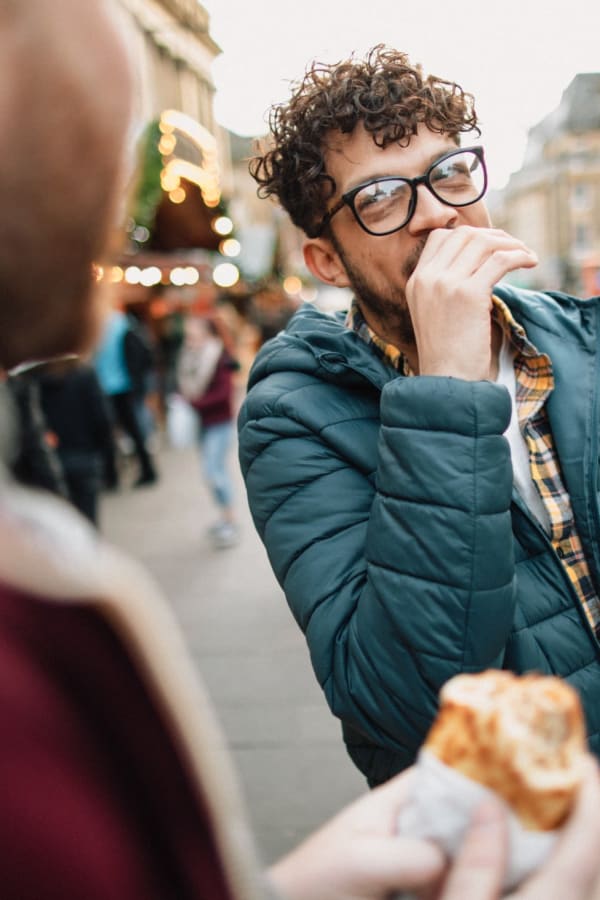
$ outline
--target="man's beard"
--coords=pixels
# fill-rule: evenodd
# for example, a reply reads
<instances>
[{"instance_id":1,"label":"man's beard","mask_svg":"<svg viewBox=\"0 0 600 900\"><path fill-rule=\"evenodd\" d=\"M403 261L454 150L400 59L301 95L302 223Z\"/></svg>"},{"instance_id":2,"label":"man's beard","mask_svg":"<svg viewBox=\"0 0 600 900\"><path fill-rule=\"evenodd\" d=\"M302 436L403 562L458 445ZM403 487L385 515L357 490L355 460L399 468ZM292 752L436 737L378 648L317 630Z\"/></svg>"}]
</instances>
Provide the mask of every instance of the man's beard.
<instances>
[{"instance_id":1,"label":"man's beard","mask_svg":"<svg viewBox=\"0 0 600 900\"><path fill-rule=\"evenodd\" d=\"M359 305L363 310L370 311L376 319L385 325L386 335L379 335L388 339L393 336L394 341L404 346L415 346L415 336L404 289L392 286L386 294L382 294L364 272L360 272L352 263L331 230L330 237L333 245L343 264L351 286ZM401 265L401 273L407 281L414 271L420 258L425 242L423 240Z\"/></svg>"}]
</instances>

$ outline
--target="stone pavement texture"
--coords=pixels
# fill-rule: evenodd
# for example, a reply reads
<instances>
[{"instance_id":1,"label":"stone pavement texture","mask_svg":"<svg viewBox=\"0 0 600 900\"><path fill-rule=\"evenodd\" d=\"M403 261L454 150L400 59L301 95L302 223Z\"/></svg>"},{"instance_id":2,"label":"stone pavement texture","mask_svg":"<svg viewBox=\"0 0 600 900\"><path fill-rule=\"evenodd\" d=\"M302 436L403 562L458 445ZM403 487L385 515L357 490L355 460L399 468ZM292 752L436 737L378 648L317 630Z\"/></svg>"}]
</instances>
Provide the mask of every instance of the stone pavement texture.
<instances>
[{"instance_id":1,"label":"stone pavement texture","mask_svg":"<svg viewBox=\"0 0 600 900\"><path fill-rule=\"evenodd\" d=\"M161 476L158 485L132 490L129 476L119 492L101 497L101 529L106 537L143 562L158 581L183 629L189 648L209 691L233 753L259 853L266 864L273 861L340 808L367 789L365 781L348 758L342 741L339 723L331 714L311 668L306 643L288 608L251 521L235 452L230 463L235 474L242 533L238 546L221 550L213 549L205 532L215 517L211 500L202 482L197 448L177 449L163 445L156 457Z\"/></svg>"}]
</instances>

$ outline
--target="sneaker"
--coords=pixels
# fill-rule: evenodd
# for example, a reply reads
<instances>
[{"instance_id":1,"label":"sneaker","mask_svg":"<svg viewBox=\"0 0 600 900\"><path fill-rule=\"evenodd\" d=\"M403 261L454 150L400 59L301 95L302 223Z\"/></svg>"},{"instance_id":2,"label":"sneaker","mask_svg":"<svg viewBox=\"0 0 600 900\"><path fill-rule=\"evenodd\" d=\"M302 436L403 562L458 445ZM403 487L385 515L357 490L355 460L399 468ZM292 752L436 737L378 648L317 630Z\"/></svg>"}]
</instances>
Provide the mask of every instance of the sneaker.
<instances>
[{"instance_id":1,"label":"sneaker","mask_svg":"<svg viewBox=\"0 0 600 900\"><path fill-rule=\"evenodd\" d=\"M223 526L227 524L220 520L209 526L207 530L207 534L212 538L218 535Z\"/></svg>"},{"instance_id":2,"label":"sneaker","mask_svg":"<svg viewBox=\"0 0 600 900\"><path fill-rule=\"evenodd\" d=\"M217 526L213 526L210 532L213 543L216 548L222 549L234 546L239 541L238 529L232 523L221 523Z\"/></svg>"},{"instance_id":3,"label":"sneaker","mask_svg":"<svg viewBox=\"0 0 600 900\"><path fill-rule=\"evenodd\" d=\"M152 472L147 473L143 474L134 482L133 487L136 488L154 484L158 481L158 477L156 473Z\"/></svg>"}]
</instances>

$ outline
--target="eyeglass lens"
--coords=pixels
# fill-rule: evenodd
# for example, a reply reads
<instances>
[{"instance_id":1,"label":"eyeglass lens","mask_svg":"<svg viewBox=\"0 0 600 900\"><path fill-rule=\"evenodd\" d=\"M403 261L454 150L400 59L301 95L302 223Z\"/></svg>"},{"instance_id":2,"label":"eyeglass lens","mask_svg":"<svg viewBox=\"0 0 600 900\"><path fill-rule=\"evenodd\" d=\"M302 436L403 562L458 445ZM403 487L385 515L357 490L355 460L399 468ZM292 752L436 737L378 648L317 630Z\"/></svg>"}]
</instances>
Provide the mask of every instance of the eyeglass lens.
<instances>
[{"instance_id":1,"label":"eyeglass lens","mask_svg":"<svg viewBox=\"0 0 600 900\"><path fill-rule=\"evenodd\" d=\"M401 227L410 219L411 212L413 189L409 181L399 178L374 181L363 188L354 196L354 207L357 215L364 226L373 233L386 233ZM474 203L483 195L485 188L485 171L480 159L473 151L466 150L441 159L428 173L428 185L436 197L446 204L459 207Z\"/></svg>"}]
</instances>

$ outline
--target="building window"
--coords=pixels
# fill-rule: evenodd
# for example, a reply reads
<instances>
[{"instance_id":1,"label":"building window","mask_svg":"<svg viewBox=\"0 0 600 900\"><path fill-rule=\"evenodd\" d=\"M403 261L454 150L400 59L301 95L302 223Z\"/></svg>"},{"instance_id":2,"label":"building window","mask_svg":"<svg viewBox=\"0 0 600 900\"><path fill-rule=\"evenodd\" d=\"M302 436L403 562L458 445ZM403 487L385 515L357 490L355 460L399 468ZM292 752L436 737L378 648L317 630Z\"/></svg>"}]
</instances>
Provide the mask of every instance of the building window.
<instances>
[{"instance_id":1,"label":"building window","mask_svg":"<svg viewBox=\"0 0 600 900\"><path fill-rule=\"evenodd\" d=\"M579 211L588 209L591 207L592 197L591 185L587 182L583 181L577 181L572 185L570 198L572 208Z\"/></svg>"},{"instance_id":2,"label":"building window","mask_svg":"<svg viewBox=\"0 0 600 900\"><path fill-rule=\"evenodd\" d=\"M576 253L581 253L591 249L591 230L588 224L579 223L575 225L574 244L574 249Z\"/></svg>"}]
</instances>

